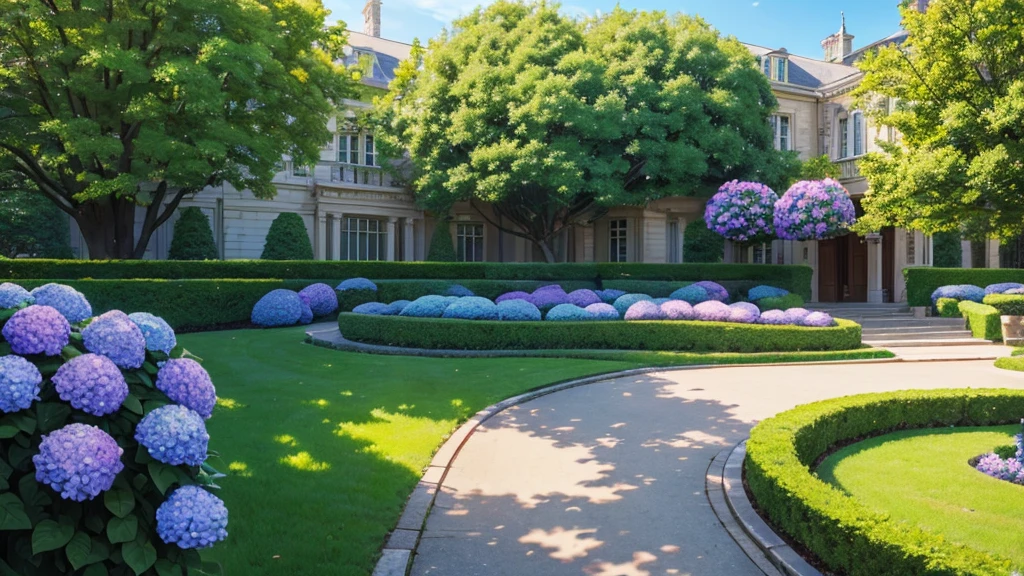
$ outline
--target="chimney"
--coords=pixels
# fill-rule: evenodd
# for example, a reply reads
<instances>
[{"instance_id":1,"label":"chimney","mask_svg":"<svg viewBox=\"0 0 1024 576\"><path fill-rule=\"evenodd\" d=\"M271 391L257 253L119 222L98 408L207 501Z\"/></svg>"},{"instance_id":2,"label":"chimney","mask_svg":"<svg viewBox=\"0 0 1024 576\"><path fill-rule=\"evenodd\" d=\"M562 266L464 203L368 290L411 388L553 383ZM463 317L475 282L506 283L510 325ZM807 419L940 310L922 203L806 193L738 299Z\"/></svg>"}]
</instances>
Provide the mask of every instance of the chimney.
<instances>
[{"instance_id":1,"label":"chimney","mask_svg":"<svg viewBox=\"0 0 1024 576\"><path fill-rule=\"evenodd\" d=\"M363 32L367 35L375 37L381 37L381 0L368 0L363 10L364 20L364 27Z\"/></svg>"},{"instance_id":2,"label":"chimney","mask_svg":"<svg viewBox=\"0 0 1024 576\"><path fill-rule=\"evenodd\" d=\"M827 62L842 62L846 56L853 52L853 42L854 36L847 33L845 21L845 13L841 13L842 17L842 23L839 32L828 37L821 42L824 52L824 60ZM926 4L928 0L915 0Z\"/></svg>"}]
</instances>

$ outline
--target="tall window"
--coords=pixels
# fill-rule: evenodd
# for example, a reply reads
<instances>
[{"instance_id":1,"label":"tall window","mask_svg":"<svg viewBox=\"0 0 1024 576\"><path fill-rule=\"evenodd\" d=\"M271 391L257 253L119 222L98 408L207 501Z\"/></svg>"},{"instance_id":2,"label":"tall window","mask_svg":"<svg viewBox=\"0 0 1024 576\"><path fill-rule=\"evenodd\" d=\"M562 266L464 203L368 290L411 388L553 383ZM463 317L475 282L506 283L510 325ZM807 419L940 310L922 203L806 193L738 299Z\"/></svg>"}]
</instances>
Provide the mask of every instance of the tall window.
<instances>
[{"instance_id":1,"label":"tall window","mask_svg":"<svg viewBox=\"0 0 1024 576\"><path fill-rule=\"evenodd\" d=\"M767 57L763 57L763 71L765 75L770 78L772 77L772 58L765 56Z\"/></svg>"},{"instance_id":2,"label":"tall window","mask_svg":"<svg viewBox=\"0 0 1024 576\"><path fill-rule=\"evenodd\" d=\"M480 262L484 261L484 248L483 225L470 223L459 223L457 226L457 257L458 261L471 262Z\"/></svg>"},{"instance_id":3,"label":"tall window","mask_svg":"<svg viewBox=\"0 0 1024 576\"><path fill-rule=\"evenodd\" d=\"M372 135L364 135L364 143L365 165L370 166L377 166L376 158L376 154L374 138Z\"/></svg>"},{"instance_id":4,"label":"tall window","mask_svg":"<svg viewBox=\"0 0 1024 576\"><path fill-rule=\"evenodd\" d=\"M678 221L669 221L667 224L666 237L667 235L667 244L666 259L668 263L678 263L682 262L682 257L681 248L682 240Z\"/></svg>"},{"instance_id":5,"label":"tall window","mask_svg":"<svg viewBox=\"0 0 1024 576\"><path fill-rule=\"evenodd\" d=\"M849 132L848 119L844 118L839 120L840 158L847 158L849 155L849 144L848 140Z\"/></svg>"},{"instance_id":6,"label":"tall window","mask_svg":"<svg viewBox=\"0 0 1024 576\"><path fill-rule=\"evenodd\" d=\"M626 262L628 257L627 246L627 219L618 219L609 221L609 260L613 262Z\"/></svg>"},{"instance_id":7,"label":"tall window","mask_svg":"<svg viewBox=\"0 0 1024 576\"><path fill-rule=\"evenodd\" d=\"M774 135L774 145L776 149L786 151L791 150L790 121L790 117L785 115L772 115L770 118L770 123L772 127Z\"/></svg>"},{"instance_id":8,"label":"tall window","mask_svg":"<svg viewBox=\"0 0 1024 576\"><path fill-rule=\"evenodd\" d=\"M853 125L854 141L853 145L854 151L854 155L858 156L864 153L864 137L863 114L859 112L855 112L852 116L853 120Z\"/></svg>"},{"instance_id":9,"label":"tall window","mask_svg":"<svg viewBox=\"0 0 1024 576\"><path fill-rule=\"evenodd\" d=\"M776 68L775 80L782 82L787 82L787 74L788 60L784 58L775 58L775 70Z\"/></svg>"},{"instance_id":10,"label":"tall window","mask_svg":"<svg viewBox=\"0 0 1024 576\"><path fill-rule=\"evenodd\" d=\"M292 168L292 175L298 177L307 177L309 174L309 170L307 166L300 166L293 163Z\"/></svg>"},{"instance_id":11,"label":"tall window","mask_svg":"<svg viewBox=\"0 0 1024 576\"><path fill-rule=\"evenodd\" d=\"M788 82L788 58L780 57L762 56L762 72L769 78L781 82Z\"/></svg>"},{"instance_id":12,"label":"tall window","mask_svg":"<svg viewBox=\"0 0 1024 576\"><path fill-rule=\"evenodd\" d=\"M385 223L379 220L363 218L343 218L340 242L340 254L342 259L349 260L386 260L386 253L387 232Z\"/></svg>"},{"instance_id":13,"label":"tall window","mask_svg":"<svg viewBox=\"0 0 1024 576\"><path fill-rule=\"evenodd\" d=\"M358 164L359 156L357 135L353 134L342 134L339 138L339 145L337 159L338 162L353 164Z\"/></svg>"}]
</instances>

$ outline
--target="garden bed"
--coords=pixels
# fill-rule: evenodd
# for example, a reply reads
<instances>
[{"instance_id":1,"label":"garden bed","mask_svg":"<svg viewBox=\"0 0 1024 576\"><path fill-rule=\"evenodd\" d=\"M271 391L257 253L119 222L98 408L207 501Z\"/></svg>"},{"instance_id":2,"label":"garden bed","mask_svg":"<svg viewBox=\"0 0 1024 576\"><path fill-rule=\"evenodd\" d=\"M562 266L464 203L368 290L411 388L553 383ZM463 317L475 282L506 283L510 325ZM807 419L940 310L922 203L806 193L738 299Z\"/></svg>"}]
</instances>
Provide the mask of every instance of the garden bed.
<instances>
[{"instance_id":1,"label":"garden bed","mask_svg":"<svg viewBox=\"0 0 1024 576\"><path fill-rule=\"evenodd\" d=\"M493 349L580 349L655 350L705 352L764 352L834 350L852 350L861 347L861 327L852 321L837 319L837 326L820 328L693 321L639 321L527 322L467 320L370 315L343 313L339 315L339 326L344 338L357 342L417 348L486 350Z\"/></svg>"}]
</instances>

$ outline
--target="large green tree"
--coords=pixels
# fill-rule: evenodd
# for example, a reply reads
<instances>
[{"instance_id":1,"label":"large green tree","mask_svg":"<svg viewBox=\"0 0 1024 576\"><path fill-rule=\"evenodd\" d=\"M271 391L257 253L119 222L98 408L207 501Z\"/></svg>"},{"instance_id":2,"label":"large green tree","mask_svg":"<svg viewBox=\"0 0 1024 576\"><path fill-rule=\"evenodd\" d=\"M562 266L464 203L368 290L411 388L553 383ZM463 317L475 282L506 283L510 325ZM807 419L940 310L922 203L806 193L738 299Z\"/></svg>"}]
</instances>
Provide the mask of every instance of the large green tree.
<instances>
[{"instance_id":1,"label":"large green tree","mask_svg":"<svg viewBox=\"0 0 1024 576\"><path fill-rule=\"evenodd\" d=\"M774 151L767 117L776 104L767 79L759 72L750 53L734 39L723 39L701 20L686 16L616 10L599 18L581 21L560 14L557 4L502 0L460 19L402 67L388 95L378 100L375 115L383 154L397 159L407 150L412 162L412 184L423 205L443 214L456 202L470 201L483 218L504 231L530 240L552 262L555 258L551 241L567 227L599 217L609 205L640 205L665 196L709 196L722 182L736 178L757 179L779 186L797 165L793 155Z\"/></svg>"},{"instance_id":2,"label":"large green tree","mask_svg":"<svg viewBox=\"0 0 1024 576\"><path fill-rule=\"evenodd\" d=\"M924 231L927 235L952 230L966 237L1012 238L1024 231L1024 20L1024 3L1020 0L933 0L924 14L906 5L900 9L909 38L905 43L882 48L859 64L866 74L857 94L876 122L897 128L903 137L898 143L883 145L884 152L867 155L860 166L872 189L863 202L866 214L858 226L865 231L891 225Z\"/></svg>"},{"instance_id":3,"label":"large green tree","mask_svg":"<svg viewBox=\"0 0 1024 576\"><path fill-rule=\"evenodd\" d=\"M123 0L8 0L0 11L0 169L15 170L31 180L40 192L78 222L92 258L140 258L153 232L171 216L182 198L223 182L251 191L258 197L273 197L274 164L286 153L300 163L312 163L329 135L326 127L335 103L350 92L353 83L339 64L344 38L343 26L323 27L327 12L319 0ZM136 230L136 206L145 207L141 228Z\"/></svg>"}]
</instances>

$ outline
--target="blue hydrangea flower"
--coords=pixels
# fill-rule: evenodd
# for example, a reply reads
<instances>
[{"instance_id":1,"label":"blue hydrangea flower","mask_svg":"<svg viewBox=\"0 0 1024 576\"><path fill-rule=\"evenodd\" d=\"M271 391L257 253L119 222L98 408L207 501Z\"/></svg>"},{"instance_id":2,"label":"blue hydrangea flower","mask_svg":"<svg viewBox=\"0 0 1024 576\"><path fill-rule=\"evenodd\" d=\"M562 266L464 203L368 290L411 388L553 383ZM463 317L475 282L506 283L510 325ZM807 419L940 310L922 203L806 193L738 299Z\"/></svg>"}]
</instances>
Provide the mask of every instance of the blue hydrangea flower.
<instances>
[{"instance_id":1,"label":"blue hydrangea flower","mask_svg":"<svg viewBox=\"0 0 1024 576\"><path fill-rule=\"evenodd\" d=\"M377 285L368 279L360 277L352 278L342 281L335 289L339 291L358 290L364 290L377 291Z\"/></svg>"},{"instance_id":2,"label":"blue hydrangea flower","mask_svg":"<svg viewBox=\"0 0 1024 576\"><path fill-rule=\"evenodd\" d=\"M595 320L607 321L614 320L618 320L621 318L615 307L610 304L602 302L587 305L584 310L589 313Z\"/></svg>"},{"instance_id":3,"label":"blue hydrangea flower","mask_svg":"<svg viewBox=\"0 0 1024 576\"><path fill-rule=\"evenodd\" d=\"M450 304L443 312L442 317L447 318L473 320L499 320L499 314L496 306L493 302L486 298L474 296L461 297L458 301Z\"/></svg>"},{"instance_id":4,"label":"blue hydrangea flower","mask_svg":"<svg viewBox=\"0 0 1024 576\"><path fill-rule=\"evenodd\" d=\"M412 302L409 300L396 300L390 304L390 307L395 310L396 314L401 312L407 305Z\"/></svg>"},{"instance_id":5,"label":"blue hydrangea flower","mask_svg":"<svg viewBox=\"0 0 1024 576\"><path fill-rule=\"evenodd\" d=\"M52 378L56 390L61 399L69 403L75 408L96 416L102 416L116 412L129 394L129 389L124 377L113 361L104 356L89 353L77 356L61 366Z\"/></svg>"},{"instance_id":6,"label":"blue hydrangea flower","mask_svg":"<svg viewBox=\"0 0 1024 576\"><path fill-rule=\"evenodd\" d=\"M610 304L614 303L617 298L626 294L626 292L622 290L612 289L607 289L603 290L598 290L594 292L601 298L603 302Z\"/></svg>"},{"instance_id":7,"label":"blue hydrangea flower","mask_svg":"<svg viewBox=\"0 0 1024 576\"><path fill-rule=\"evenodd\" d=\"M653 301L652 297L646 294L625 294L616 299L613 305L620 316L624 317L629 308L634 304L640 301Z\"/></svg>"},{"instance_id":8,"label":"blue hydrangea flower","mask_svg":"<svg viewBox=\"0 0 1024 576\"><path fill-rule=\"evenodd\" d=\"M11 413L30 408L34 400L39 399L40 385L42 381L42 375L34 364L19 356L9 355L0 357L0 412Z\"/></svg>"},{"instance_id":9,"label":"blue hydrangea flower","mask_svg":"<svg viewBox=\"0 0 1024 576\"><path fill-rule=\"evenodd\" d=\"M428 318L440 318L451 302L448 297L431 295L418 298L406 306L398 315L402 316Z\"/></svg>"},{"instance_id":10,"label":"blue hydrangea flower","mask_svg":"<svg viewBox=\"0 0 1024 576\"><path fill-rule=\"evenodd\" d=\"M36 471L35 480L49 486L60 494L63 499L78 501L91 500L111 487L117 475L123 470L124 466L120 459L123 451L111 436L97 427L74 422L42 437L38 453L32 458Z\"/></svg>"},{"instance_id":11,"label":"blue hydrangea flower","mask_svg":"<svg viewBox=\"0 0 1024 576\"><path fill-rule=\"evenodd\" d=\"M208 373L197 361L187 358L178 358L166 361L161 367L157 374L156 387L165 394L174 402L182 405L194 411L206 419L211 417L216 401L216 390Z\"/></svg>"},{"instance_id":12,"label":"blue hydrangea flower","mask_svg":"<svg viewBox=\"0 0 1024 576\"><path fill-rule=\"evenodd\" d=\"M1018 290L1024 288L1024 284L1012 282L1005 282L1003 283L998 283L987 286L985 289L985 294L1003 294L1010 290ZM2 285L0 285L0 290L2 290Z\"/></svg>"},{"instance_id":13,"label":"blue hydrangea flower","mask_svg":"<svg viewBox=\"0 0 1024 576\"><path fill-rule=\"evenodd\" d=\"M149 313L143 312L137 312L128 315L128 318L139 328L143 335L146 343L146 349L150 351L157 351L169 354L177 345L175 333L168 323L161 318Z\"/></svg>"},{"instance_id":14,"label":"blue hydrangea flower","mask_svg":"<svg viewBox=\"0 0 1024 576\"><path fill-rule=\"evenodd\" d=\"M496 306L498 313L498 318L503 321L540 321L542 318L542 313L538 308L528 301L519 299L512 299L499 302Z\"/></svg>"},{"instance_id":15,"label":"blue hydrangea flower","mask_svg":"<svg viewBox=\"0 0 1024 576\"><path fill-rule=\"evenodd\" d=\"M35 299L29 291L16 284L5 282L0 284L0 309L7 309L16 307L24 303L30 304L34 303Z\"/></svg>"},{"instance_id":16,"label":"blue hydrangea flower","mask_svg":"<svg viewBox=\"0 0 1024 576\"><path fill-rule=\"evenodd\" d=\"M257 302L251 313L251 320L253 324L264 327L271 327L290 326L298 323L303 313L303 302L297 293L291 290L283 289L275 289L268 293Z\"/></svg>"},{"instance_id":17,"label":"blue hydrangea flower","mask_svg":"<svg viewBox=\"0 0 1024 576\"><path fill-rule=\"evenodd\" d=\"M628 321L651 320L664 320L665 316L661 309L660 305L655 302L647 300L642 300L631 305L624 316L624 319Z\"/></svg>"},{"instance_id":18,"label":"blue hydrangea flower","mask_svg":"<svg viewBox=\"0 0 1024 576\"><path fill-rule=\"evenodd\" d=\"M499 304L505 301L514 300L520 300L529 301L532 294L522 291L512 291L503 294L499 296L494 301Z\"/></svg>"},{"instance_id":19,"label":"blue hydrangea flower","mask_svg":"<svg viewBox=\"0 0 1024 576\"><path fill-rule=\"evenodd\" d=\"M174 544L183 549L197 549L210 547L227 537L228 510L219 498L198 486L190 485L177 488L163 504L156 510L157 532L163 541L168 544Z\"/></svg>"},{"instance_id":20,"label":"blue hydrangea flower","mask_svg":"<svg viewBox=\"0 0 1024 576\"><path fill-rule=\"evenodd\" d=\"M585 308L589 305L602 302L602 298L593 291L588 289L579 289L569 293L568 292L567 299L568 303Z\"/></svg>"},{"instance_id":21,"label":"blue hydrangea flower","mask_svg":"<svg viewBox=\"0 0 1024 576\"><path fill-rule=\"evenodd\" d=\"M931 296L933 307L939 298L951 298L960 301L968 300L966 301L982 302L986 294L984 289L973 285L948 285L937 288Z\"/></svg>"},{"instance_id":22,"label":"blue hydrangea flower","mask_svg":"<svg viewBox=\"0 0 1024 576\"><path fill-rule=\"evenodd\" d=\"M776 309L768 310L763 312L758 319L758 323L768 325L784 325L789 324L784 311Z\"/></svg>"},{"instance_id":23,"label":"blue hydrangea flower","mask_svg":"<svg viewBox=\"0 0 1024 576\"><path fill-rule=\"evenodd\" d=\"M693 306L694 317L696 320L722 322L728 321L731 316L732 312L729 306L717 300L709 300Z\"/></svg>"},{"instance_id":24,"label":"blue hydrangea flower","mask_svg":"<svg viewBox=\"0 0 1024 576\"><path fill-rule=\"evenodd\" d=\"M307 325L311 323L314 319L314 315L310 306L306 301L302 301L302 312L299 319L298 323L302 325Z\"/></svg>"},{"instance_id":25,"label":"blue hydrangea flower","mask_svg":"<svg viewBox=\"0 0 1024 576\"><path fill-rule=\"evenodd\" d=\"M803 308L798 307L787 309L785 313L786 324L800 325L803 321L811 312Z\"/></svg>"},{"instance_id":26,"label":"blue hydrangea flower","mask_svg":"<svg viewBox=\"0 0 1024 576\"><path fill-rule=\"evenodd\" d=\"M2 334L11 346L13 353L23 355L43 354L56 357L68 343L71 330L68 320L56 309L46 305L32 305L15 312L3 327Z\"/></svg>"},{"instance_id":27,"label":"blue hydrangea flower","mask_svg":"<svg viewBox=\"0 0 1024 576\"><path fill-rule=\"evenodd\" d=\"M447 288L444 295L449 296L468 297L475 296L475 293L466 287L459 284L453 284Z\"/></svg>"},{"instance_id":28,"label":"blue hydrangea flower","mask_svg":"<svg viewBox=\"0 0 1024 576\"><path fill-rule=\"evenodd\" d=\"M82 332L83 342L86 348L91 352L107 356L120 368L133 369L141 367L145 360L146 350L146 341L140 328L122 312L117 310L113 310L96 317Z\"/></svg>"},{"instance_id":29,"label":"blue hydrangea flower","mask_svg":"<svg viewBox=\"0 0 1024 576\"><path fill-rule=\"evenodd\" d=\"M74 324L90 318L93 314L91 305L82 293L69 286L55 283L51 283L32 289L31 295L35 298L35 304L50 306L58 310L70 323Z\"/></svg>"},{"instance_id":30,"label":"blue hydrangea flower","mask_svg":"<svg viewBox=\"0 0 1024 576\"><path fill-rule=\"evenodd\" d=\"M694 312L692 307L688 302L681 300L670 300L660 305L662 312L667 320L690 320L694 318Z\"/></svg>"},{"instance_id":31,"label":"blue hydrangea flower","mask_svg":"<svg viewBox=\"0 0 1024 576\"><path fill-rule=\"evenodd\" d=\"M834 323L833 319L829 314L822 312L816 312L818 311L810 313L801 320L800 325L810 327L831 327Z\"/></svg>"},{"instance_id":32,"label":"blue hydrangea flower","mask_svg":"<svg viewBox=\"0 0 1024 576\"><path fill-rule=\"evenodd\" d=\"M336 311L339 305L336 291L327 284L321 283L316 283L306 287L299 292L300 296L305 296L313 314L318 317L327 315Z\"/></svg>"},{"instance_id":33,"label":"blue hydrangea flower","mask_svg":"<svg viewBox=\"0 0 1024 576\"><path fill-rule=\"evenodd\" d=\"M689 285L676 290L670 294L670 298L674 300L681 300L693 305L701 303L711 299L706 289L700 286L694 285Z\"/></svg>"},{"instance_id":34,"label":"blue hydrangea flower","mask_svg":"<svg viewBox=\"0 0 1024 576\"><path fill-rule=\"evenodd\" d=\"M591 314L584 309L572 304L565 303L554 306L550 309L545 316L545 320L550 321L586 321L595 319Z\"/></svg>"},{"instance_id":35,"label":"blue hydrangea flower","mask_svg":"<svg viewBox=\"0 0 1024 576\"><path fill-rule=\"evenodd\" d=\"M176 405L166 405L149 412L136 426L135 439L148 450L150 456L161 462L172 465L186 464L192 466L200 466L205 460L207 455L209 436L202 416L184 406Z\"/></svg>"},{"instance_id":36,"label":"blue hydrangea flower","mask_svg":"<svg viewBox=\"0 0 1024 576\"><path fill-rule=\"evenodd\" d=\"M779 298L788 295L790 292L784 289L765 285L760 285L749 289L747 299L753 302L765 298Z\"/></svg>"},{"instance_id":37,"label":"blue hydrangea flower","mask_svg":"<svg viewBox=\"0 0 1024 576\"><path fill-rule=\"evenodd\" d=\"M757 306L748 302L738 302L729 306L730 310L730 314L729 321L739 323L747 323L745 324L755 323L760 316L760 311Z\"/></svg>"},{"instance_id":38,"label":"blue hydrangea flower","mask_svg":"<svg viewBox=\"0 0 1024 576\"><path fill-rule=\"evenodd\" d=\"M370 302L358 305L353 308L352 312L358 314L372 315L387 316L396 315L399 313L393 305L386 304L378 302Z\"/></svg>"},{"instance_id":39,"label":"blue hydrangea flower","mask_svg":"<svg viewBox=\"0 0 1024 576\"><path fill-rule=\"evenodd\" d=\"M692 286L696 286L705 289L710 299L722 302L727 302L729 298L729 293L723 286L715 282L709 281L701 281L693 284Z\"/></svg>"}]
</instances>

